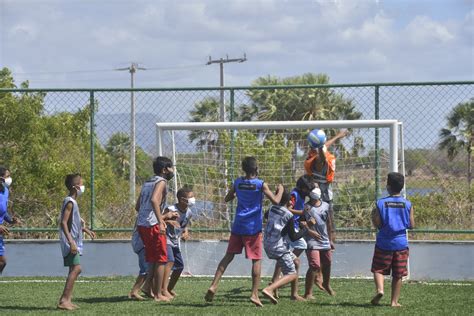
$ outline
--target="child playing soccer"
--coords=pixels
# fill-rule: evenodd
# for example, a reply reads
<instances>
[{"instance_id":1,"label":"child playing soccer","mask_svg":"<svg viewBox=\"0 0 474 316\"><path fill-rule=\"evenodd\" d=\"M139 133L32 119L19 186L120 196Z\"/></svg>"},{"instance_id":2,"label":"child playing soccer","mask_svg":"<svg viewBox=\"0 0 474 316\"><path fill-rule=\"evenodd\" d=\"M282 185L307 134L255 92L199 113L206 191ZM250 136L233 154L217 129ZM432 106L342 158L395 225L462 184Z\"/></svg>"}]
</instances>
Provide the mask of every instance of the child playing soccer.
<instances>
[{"instance_id":1,"label":"child playing soccer","mask_svg":"<svg viewBox=\"0 0 474 316\"><path fill-rule=\"evenodd\" d=\"M306 226L297 232L294 223L294 216L286 207L290 205L290 194L284 191L279 205L273 205L267 213L268 217L264 238L264 249L270 259L275 259L279 268L283 273L283 278L274 278L269 286L262 290L263 295L270 299L272 303L277 304L278 302L273 293L279 288L291 282L291 297L295 300L303 300L297 293L297 288L299 265L300 262L296 255L290 249L289 240L296 241L309 233L317 238L317 233L313 231L309 231Z\"/></svg>"},{"instance_id":2,"label":"child playing soccer","mask_svg":"<svg viewBox=\"0 0 474 316\"><path fill-rule=\"evenodd\" d=\"M129 298L141 301L145 299L140 295L140 291L142 287L145 282L148 271L148 264L145 260L145 253L143 241L141 239L137 229L137 225L135 223L134 231L132 237L132 247L133 251L137 254L138 258L139 266L139 275L138 275L134 285L128 296Z\"/></svg>"},{"instance_id":3,"label":"child playing soccer","mask_svg":"<svg viewBox=\"0 0 474 316\"><path fill-rule=\"evenodd\" d=\"M154 294L155 301L169 301L170 299L162 294L165 266L167 262L166 239L166 227L165 220L175 215L172 213L167 214L166 216L162 215L166 204L167 182L174 177L174 169L170 158L158 156L153 163L153 168L155 175L143 184L140 194L136 204L136 210L138 211L137 226L139 234L143 242L145 251L145 261L150 264L146 282L152 286L152 293L146 292L147 296Z\"/></svg>"},{"instance_id":4,"label":"child playing soccer","mask_svg":"<svg viewBox=\"0 0 474 316\"><path fill-rule=\"evenodd\" d=\"M332 256L332 249L334 249L332 238L332 233L330 227L332 227L331 218L329 214L329 204L321 200L321 191L318 186L310 192L310 200L305 206L304 215L310 229L317 233L316 237L312 235L305 236L307 243L307 251L306 251L309 267L306 275L304 299L314 299L313 294L313 283L317 274L321 269L323 278L322 287L331 295L335 294L330 286L330 276Z\"/></svg>"},{"instance_id":5,"label":"child playing soccer","mask_svg":"<svg viewBox=\"0 0 474 316\"><path fill-rule=\"evenodd\" d=\"M174 220L168 220L166 232L167 236L167 246L168 262L165 268L165 270L163 294L171 298L175 297L176 295L174 288L184 268L184 263L181 252L180 245L180 240L181 238L186 241L189 237L188 226L192 217L192 213L190 209L195 203L195 199L193 191L188 188L182 188L177 191L178 203L172 206L169 206L165 212L176 212L179 216Z\"/></svg>"},{"instance_id":6,"label":"child playing soccer","mask_svg":"<svg viewBox=\"0 0 474 316\"><path fill-rule=\"evenodd\" d=\"M9 234L9 229L3 225L4 221L10 224L16 224L20 222L15 216L11 217L8 212L9 188L12 182L10 171L4 167L0 167L0 275L1 275L6 265L5 249L4 245L3 236Z\"/></svg>"},{"instance_id":7,"label":"child playing soccer","mask_svg":"<svg viewBox=\"0 0 474 316\"><path fill-rule=\"evenodd\" d=\"M61 250L65 267L69 267L69 271L64 290L57 306L58 309L71 310L78 308L72 301L72 294L75 281L81 272L80 259L80 255L82 255L83 245L83 240L82 232L86 233L93 239L96 237L94 232L85 227L84 222L80 216L79 208L76 199L84 193L85 189L82 178L79 174L68 174L65 179L65 186L69 191L69 195L64 199L60 219L60 231L59 229Z\"/></svg>"},{"instance_id":8,"label":"child playing soccer","mask_svg":"<svg viewBox=\"0 0 474 316\"><path fill-rule=\"evenodd\" d=\"M246 157L242 162L242 168L246 175L235 180L233 185L225 197L226 203L237 197L237 207L226 254L220 262L218 266L213 280L205 296L206 301L211 302L217 290L219 282L227 267L233 259L235 255L242 253L242 248L245 248L246 258L252 260L252 293L250 299L252 303L259 307L263 306L258 296L258 287L260 282L262 251L262 230L263 214L262 210L263 194L274 204L278 204L281 198L283 189L282 184L278 185L276 195L273 194L266 183L257 177L258 173L257 160L253 157Z\"/></svg>"},{"instance_id":9,"label":"child playing soccer","mask_svg":"<svg viewBox=\"0 0 474 316\"><path fill-rule=\"evenodd\" d=\"M308 176L302 176L297 180L296 187L291 191L290 195L289 210L294 215L293 220L295 229L298 233L300 226L300 218L303 214L305 199L314 188L315 186L311 181ZM304 238L300 238L294 241L290 240L289 243L290 247L293 249L293 253L298 259L302 253L307 249L307 245ZM273 283L275 281L280 277L281 269L277 262L275 267L274 274L272 280ZM293 285L296 287L294 291L295 295L291 297L294 300L300 300L303 298L297 295L297 282ZM278 293L276 290L273 295L278 299Z\"/></svg>"},{"instance_id":10,"label":"child playing soccer","mask_svg":"<svg viewBox=\"0 0 474 316\"><path fill-rule=\"evenodd\" d=\"M391 307L400 307L399 300L402 283L402 277L407 276L407 266L409 254L407 234L406 230L414 228L414 212L411 202L402 197L400 193L404 186L404 176L396 172L390 172L387 177L387 189L389 196L378 200L377 204L372 213L372 220L373 224L378 230L372 264L371 273L373 271L376 290L376 294L370 302L374 305L378 305L384 294L384 275L392 275Z\"/></svg>"}]
</instances>

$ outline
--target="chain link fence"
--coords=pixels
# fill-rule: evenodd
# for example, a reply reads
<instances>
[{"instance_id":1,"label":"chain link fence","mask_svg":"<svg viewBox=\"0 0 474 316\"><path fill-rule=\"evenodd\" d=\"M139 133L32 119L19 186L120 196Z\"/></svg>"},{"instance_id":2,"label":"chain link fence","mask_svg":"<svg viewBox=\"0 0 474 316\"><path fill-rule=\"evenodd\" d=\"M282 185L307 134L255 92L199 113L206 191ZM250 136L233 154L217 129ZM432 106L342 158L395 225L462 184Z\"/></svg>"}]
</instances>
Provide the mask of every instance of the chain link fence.
<instances>
[{"instance_id":1,"label":"chain link fence","mask_svg":"<svg viewBox=\"0 0 474 316\"><path fill-rule=\"evenodd\" d=\"M67 193L63 183L65 175L72 172L80 172L83 176L87 189L80 202L81 213L90 227L105 234L130 231L135 219L134 201L140 191L141 184L152 175L152 160L157 154L155 124L159 122L219 121L219 106L224 101L227 121L268 120L287 120L396 119L403 122L406 178L406 193L415 205L417 228L419 238L432 238L433 233L460 238L472 238L472 186L468 185L469 149L469 137L458 133L467 126L451 126L452 137L457 137L455 155L448 156L449 146L440 150L441 130L449 127L447 118L459 104L468 104L465 121L473 122L474 82L425 83L243 87L224 88L224 100L220 100L220 88L133 89L0 89L0 109L2 116L2 139L0 163L9 167L14 178L11 196L11 210L22 219L22 226L13 230L21 237L56 231L61 202ZM388 134L382 130L353 131L334 150L338 158L336 178L335 204L343 211L338 215L336 206L336 221L340 231L355 236L368 236L357 233L371 233L369 213L376 198L384 195L388 141ZM193 136L188 133L177 133L174 141L179 159L198 161L220 138L211 131L204 131ZM216 217L207 213L219 212L218 201L203 199L198 203L196 213L206 214L207 222L194 228L200 238L216 237L217 232L226 233L230 218L219 218L219 225L211 223ZM303 173L304 147L302 143L294 152L294 159L289 166L293 177L284 184L291 186L294 178ZM131 191L130 178L132 131L132 121L135 126L135 190ZM237 162L237 169L228 174L223 174L222 189L239 173ZM343 206L358 198L363 200L365 206L359 210ZM344 193L343 180L358 188ZM359 180L365 177L373 179L370 185ZM169 192L169 203L174 200L173 193ZM191 183L182 178L179 185ZM193 173L193 179L205 176ZM338 131L328 131L329 136ZM349 202L343 196L352 197ZM132 117L132 106L136 113Z\"/></svg>"}]
</instances>

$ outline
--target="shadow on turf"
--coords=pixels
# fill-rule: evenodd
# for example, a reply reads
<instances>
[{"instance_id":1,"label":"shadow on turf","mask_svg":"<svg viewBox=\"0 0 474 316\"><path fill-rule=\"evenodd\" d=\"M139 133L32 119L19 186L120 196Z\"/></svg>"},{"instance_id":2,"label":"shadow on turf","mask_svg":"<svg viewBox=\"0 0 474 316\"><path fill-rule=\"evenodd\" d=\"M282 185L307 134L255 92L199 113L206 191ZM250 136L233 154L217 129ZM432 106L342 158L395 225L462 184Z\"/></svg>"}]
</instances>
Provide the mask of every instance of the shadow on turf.
<instances>
[{"instance_id":1,"label":"shadow on turf","mask_svg":"<svg viewBox=\"0 0 474 316\"><path fill-rule=\"evenodd\" d=\"M58 308L52 307L45 307L27 306L0 306L0 310L22 311L56 311L57 309Z\"/></svg>"},{"instance_id":2,"label":"shadow on turf","mask_svg":"<svg viewBox=\"0 0 474 316\"><path fill-rule=\"evenodd\" d=\"M83 298L79 298L75 299L75 301L87 303L114 303L127 302L131 302L132 300L126 296L113 296L109 297L97 297Z\"/></svg>"}]
</instances>

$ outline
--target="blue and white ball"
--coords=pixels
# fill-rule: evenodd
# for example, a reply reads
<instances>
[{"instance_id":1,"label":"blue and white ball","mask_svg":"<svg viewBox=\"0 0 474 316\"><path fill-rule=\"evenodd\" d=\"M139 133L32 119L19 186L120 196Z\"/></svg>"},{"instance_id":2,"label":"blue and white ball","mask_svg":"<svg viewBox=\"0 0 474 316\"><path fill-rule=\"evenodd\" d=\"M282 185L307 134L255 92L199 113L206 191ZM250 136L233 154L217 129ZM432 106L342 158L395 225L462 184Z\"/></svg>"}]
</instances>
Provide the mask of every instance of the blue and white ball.
<instances>
[{"instance_id":1,"label":"blue and white ball","mask_svg":"<svg viewBox=\"0 0 474 316\"><path fill-rule=\"evenodd\" d=\"M326 135L324 131L319 129L314 129L308 134L307 138L309 145L313 148L319 148L323 147L326 141Z\"/></svg>"}]
</instances>

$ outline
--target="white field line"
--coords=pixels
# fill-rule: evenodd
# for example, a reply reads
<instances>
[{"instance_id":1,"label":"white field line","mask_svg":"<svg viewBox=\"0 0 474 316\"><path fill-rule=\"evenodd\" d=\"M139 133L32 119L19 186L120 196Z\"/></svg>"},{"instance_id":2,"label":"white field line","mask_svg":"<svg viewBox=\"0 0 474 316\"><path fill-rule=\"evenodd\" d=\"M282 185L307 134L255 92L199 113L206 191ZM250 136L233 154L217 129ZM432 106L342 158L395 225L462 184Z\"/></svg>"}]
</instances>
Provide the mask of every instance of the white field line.
<instances>
[{"instance_id":1,"label":"white field line","mask_svg":"<svg viewBox=\"0 0 474 316\"><path fill-rule=\"evenodd\" d=\"M25 279L23 280L0 280L0 284L19 283L26 283L24 284L33 283L63 283L66 281L63 279L55 279L51 280L45 279ZM455 282L451 283L447 282L423 282L425 281L417 282L415 281L411 284L418 284L436 286L473 286L474 284L470 283L463 283ZM133 283L133 279L128 280L77 280L76 283ZM210 276L183 276L184 282L204 281L208 282L209 281L204 279ZM222 279L223 282L228 281L241 281L238 279L247 278L249 276L227 276ZM366 277L359 277L355 278L343 277L336 277L332 279L353 280L367 280L372 278ZM193 278L193 280L190 279Z\"/></svg>"}]
</instances>

